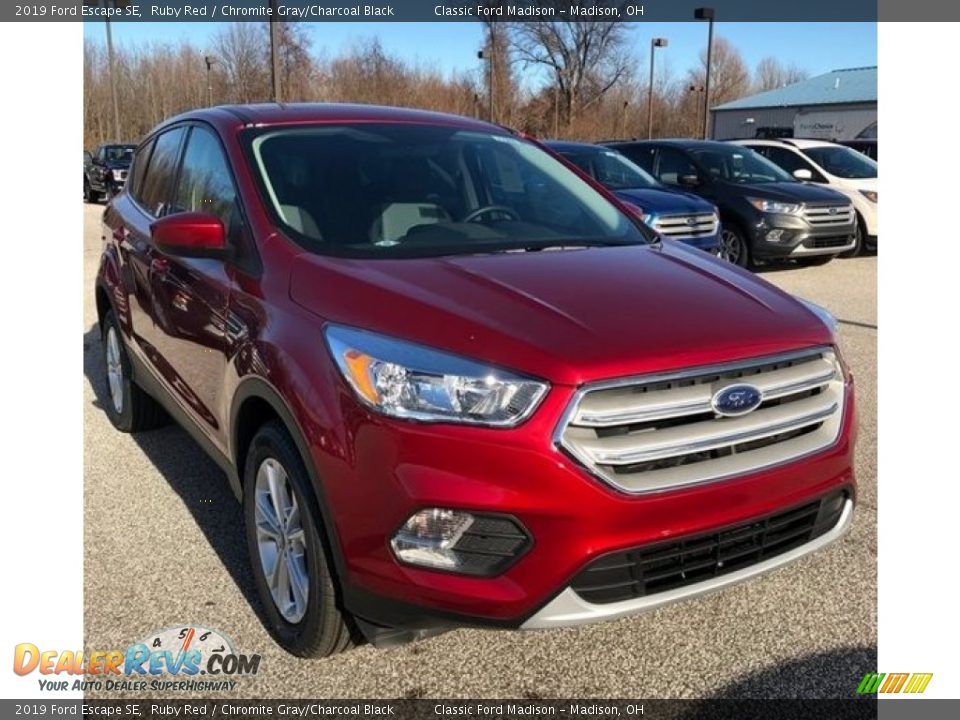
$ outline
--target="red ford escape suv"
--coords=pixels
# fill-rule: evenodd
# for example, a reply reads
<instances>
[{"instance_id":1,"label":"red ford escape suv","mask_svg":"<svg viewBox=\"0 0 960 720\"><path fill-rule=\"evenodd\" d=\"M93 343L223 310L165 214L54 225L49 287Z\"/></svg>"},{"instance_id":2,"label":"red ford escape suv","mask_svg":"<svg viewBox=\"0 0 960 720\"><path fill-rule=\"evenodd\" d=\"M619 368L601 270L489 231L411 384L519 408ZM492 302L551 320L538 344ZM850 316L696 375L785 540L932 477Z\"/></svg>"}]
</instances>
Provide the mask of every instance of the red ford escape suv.
<instances>
[{"instance_id":1,"label":"red ford escape suv","mask_svg":"<svg viewBox=\"0 0 960 720\"><path fill-rule=\"evenodd\" d=\"M219 107L182 115L160 125L138 146L128 185L104 213L104 247L96 287L108 392L106 411L119 431L142 431L172 415L223 468L243 505L251 561L270 632L283 647L302 656L340 651L360 632L377 645L411 639L456 626L549 628L616 618L728 586L793 560L840 537L851 524L855 494L852 458L855 430L853 381L836 347L830 315L700 251L654 235L614 197L532 141L479 121L428 112L360 106L261 106Z\"/></svg>"}]
</instances>

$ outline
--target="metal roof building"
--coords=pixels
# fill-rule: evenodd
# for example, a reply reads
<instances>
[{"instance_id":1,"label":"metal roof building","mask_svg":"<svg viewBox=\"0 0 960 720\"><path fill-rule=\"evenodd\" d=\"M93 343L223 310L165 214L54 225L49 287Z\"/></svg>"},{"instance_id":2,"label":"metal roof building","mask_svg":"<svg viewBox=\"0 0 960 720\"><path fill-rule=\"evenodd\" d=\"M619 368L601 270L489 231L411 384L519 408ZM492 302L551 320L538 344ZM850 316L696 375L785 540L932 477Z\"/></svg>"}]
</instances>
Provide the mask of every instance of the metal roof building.
<instances>
[{"instance_id":1,"label":"metal roof building","mask_svg":"<svg viewBox=\"0 0 960 720\"><path fill-rule=\"evenodd\" d=\"M803 137L830 140L845 140L861 137L876 138L877 120L877 66L836 70L790 85L743 98L712 108L712 137L716 139L736 139L762 137Z\"/></svg>"}]
</instances>

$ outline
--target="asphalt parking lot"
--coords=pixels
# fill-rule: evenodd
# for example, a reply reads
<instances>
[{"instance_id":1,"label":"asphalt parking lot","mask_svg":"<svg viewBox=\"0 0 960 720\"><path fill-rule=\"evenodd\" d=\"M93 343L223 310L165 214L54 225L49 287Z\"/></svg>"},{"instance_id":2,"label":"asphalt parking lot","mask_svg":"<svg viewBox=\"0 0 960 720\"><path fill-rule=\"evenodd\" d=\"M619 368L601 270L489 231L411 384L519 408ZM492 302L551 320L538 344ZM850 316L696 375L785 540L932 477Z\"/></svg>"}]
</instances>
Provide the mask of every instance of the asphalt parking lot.
<instances>
[{"instance_id":1,"label":"asphalt parking lot","mask_svg":"<svg viewBox=\"0 0 960 720\"><path fill-rule=\"evenodd\" d=\"M219 470L180 428L172 426L134 437L114 431L100 405L105 396L93 287L100 248L100 205L85 205L84 214L84 552L85 649L121 649L158 629L189 623L220 629L239 651L263 655L258 676L241 679L230 697L393 698L401 697L486 698L831 697L852 696L865 671L876 671L877 620L876 565L876 384L877 350L876 257L836 260L821 268L766 270L765 279L827 307L840 318L843 350L857 377L860 425L857 470L861 491L854 529L845 539L825 551L749 583L700 599L632 618L584 628L529 633L463 630L387 651L363 646L336 657L308 661L289 656L274 644L257 618L255 592L248 566L240 509ZM124 694L103 691L88 697L118 697Z\"/></svg>"}]
</instances>

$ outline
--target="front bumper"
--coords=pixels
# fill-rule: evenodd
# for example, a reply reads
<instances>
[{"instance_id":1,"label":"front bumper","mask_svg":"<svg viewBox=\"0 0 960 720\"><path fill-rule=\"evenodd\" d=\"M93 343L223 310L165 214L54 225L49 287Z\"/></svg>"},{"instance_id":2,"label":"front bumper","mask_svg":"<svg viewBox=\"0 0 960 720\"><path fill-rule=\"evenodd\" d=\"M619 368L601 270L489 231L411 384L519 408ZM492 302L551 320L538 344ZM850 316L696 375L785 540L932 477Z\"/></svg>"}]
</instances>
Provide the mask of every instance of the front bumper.
<instances>
[{"instance_id":1,"label":"front bumper","mask_svg":"<svg viewBox=\"0 0 960 720\"><path fill-rule=\"evenodd\" d=\"M536 414L517 429L509 430L403 423L353 409L348 424L349 448L334 459L327 453L316 455L343 555L346 609L364 621L383 627L423 630L464 625L515 628L556 626L617 617L725 586L768 569L763 563L755 570L718 578L717 584L596 609L570 600L570 582L590 563L607 553L712 531L778 512L843 489L855 498L852 456L855 434L853 383L849 383L838 442L820 453L795 462L728 479L650 495L628 496L597 480L551 442L554 426L573 396L573 388L555 387ZM515 517L532 539L524 553L502 573L493 577L476 577L403 565L392 555L388 540L412 513L431 506ZM770 568L790 560L792 556L777 558Z\"/></svg>"},{"instance_id":2,"label":"front bumper","mask_svg":"<svg viewBox=\"0 0 960 720\"><path fill-rule=\"evenodd\" d=\"M757 259L782 259L826 255L837 255L852 249L856 243L856 227L855 222L848 225L822 228L814 228L802 218L793 216L769 214L764 216L750 228L753 253Z\"/></svg>"},{"instance_id":3,"label":"front bumper","mask_svg":"<svg viewBox=\"0 0 960 720\"><path fill-rule=\"evenodd\" d=\"M673 603L706 595L745 581L793 562L838 540L848 532L852 524L855 506L851 499L847 499L839 519L835 526L824 534L796 548L741 569L696 583L646 596L616 602L599 604L588 602L569 586L522 625L521 629L544 629L585 624L614 619L653 610Z\"/></svg>"}]
</instances>

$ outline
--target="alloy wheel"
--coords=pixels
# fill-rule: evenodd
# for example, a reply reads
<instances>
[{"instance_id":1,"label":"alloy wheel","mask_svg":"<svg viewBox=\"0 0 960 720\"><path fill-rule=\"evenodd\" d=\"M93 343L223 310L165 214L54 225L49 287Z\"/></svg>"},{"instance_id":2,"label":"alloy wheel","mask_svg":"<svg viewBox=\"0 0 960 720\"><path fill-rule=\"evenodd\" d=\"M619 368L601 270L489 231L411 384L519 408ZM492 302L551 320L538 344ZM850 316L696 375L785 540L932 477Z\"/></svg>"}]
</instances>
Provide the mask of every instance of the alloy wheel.
<instances>
[{"instance_id":1,"label":"alloy wheel","mask_svg":"<svg viewBox=\"0 0 960 720\"><path fill-rule=\"evenodd\" d=\"M720 250L718 254L720 258L728 262L735 264L739 264L743 251L742 241L736 233L730 230L723 230L721 234Z\"/></svg>"},{"instance_id":2,"label":"alloy wheel","mask_svg":"<svg viewBox=\"0 0 960 720\"><path fill-rule=\"evenodd\" d=\"M124 398L124 383L122 359L118 335L114 327L110 327L107 332L106 353L106 364L107 378L111 400L114 409L118 415L123 412Z\"/></svg>"},{"instance_id":3,"label":"alloy wheel","mask_svg":"<svg viewBox=\"0 0 960 720\"><path fill-rule=\"evenodd\" d=\"M283 466L275 459L267 458L261 464L256 474L255 501L255 516L258 548L261 566L275 606L285 620L292 624L298 623L306 614L309 595L309 573L307 568L306 543L298 501Z\"/></svg>"}]
</instances>

